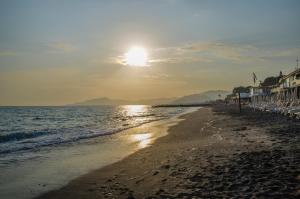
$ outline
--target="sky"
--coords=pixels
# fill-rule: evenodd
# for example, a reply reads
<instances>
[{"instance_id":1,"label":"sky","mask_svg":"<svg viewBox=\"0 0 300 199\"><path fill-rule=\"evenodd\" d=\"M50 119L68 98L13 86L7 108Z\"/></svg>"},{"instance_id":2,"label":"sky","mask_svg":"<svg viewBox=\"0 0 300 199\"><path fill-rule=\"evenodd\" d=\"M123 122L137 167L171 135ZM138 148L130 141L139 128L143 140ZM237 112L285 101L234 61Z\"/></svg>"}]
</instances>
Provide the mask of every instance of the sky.
<instances>
[{"instance_id":1,"label":"sky","mask_svg":"<svg viewBox=\"0 0 300 199\"><path fill-rule=\"evenodd\" d=\"M147 0L4 0L0 0L0 105L62 105L100 97L129 100L176 97L215 89L232 90L233 86L252 85L252 74L254 71L260 81L269 76L278 75L281 69L285 74L295 69L297 56L300 56L300 0ZM148 54L147 67L133 67L123 63L124 56L132 46L142 46Z\"/></svg>"}]
</instances>

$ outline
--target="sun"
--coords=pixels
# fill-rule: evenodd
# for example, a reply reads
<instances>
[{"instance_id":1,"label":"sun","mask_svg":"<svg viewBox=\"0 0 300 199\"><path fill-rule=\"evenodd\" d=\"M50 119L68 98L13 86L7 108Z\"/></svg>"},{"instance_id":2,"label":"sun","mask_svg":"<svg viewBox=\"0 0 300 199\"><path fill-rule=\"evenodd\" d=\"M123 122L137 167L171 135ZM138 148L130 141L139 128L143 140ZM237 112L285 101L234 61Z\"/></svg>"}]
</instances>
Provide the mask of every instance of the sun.
<instances>
[{"instance_id":1,"label":"sun","mask_svg":"<svg viewBox=\"0 0 300 199\"><path fill-rule=\"evenodd\" d=\"M125 65L137 67L143 67L147 66L148 62L148 54L145 48L137 46L133 46L135 47L131 47L127 53L125 53L125 57L124 62L125 60Z\"/></svg>"}]
</instances>

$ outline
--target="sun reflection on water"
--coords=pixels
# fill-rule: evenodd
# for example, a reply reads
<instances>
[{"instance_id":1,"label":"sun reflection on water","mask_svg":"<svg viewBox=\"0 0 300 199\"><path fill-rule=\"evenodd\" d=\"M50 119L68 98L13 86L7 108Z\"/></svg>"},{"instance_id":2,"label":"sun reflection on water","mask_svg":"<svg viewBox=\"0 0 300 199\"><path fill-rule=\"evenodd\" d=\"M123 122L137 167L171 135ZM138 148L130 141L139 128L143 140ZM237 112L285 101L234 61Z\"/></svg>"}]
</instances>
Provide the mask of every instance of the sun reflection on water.
<instances>
[{"instance_id":1,"label":"sun reflection on water","mask_svg":"<svg viewBox=\"0 0 300 199\"><path fill-rule=\"evenodd\" d=\"M132 140L136 142L138 142L138 147L140 148L144 148L150 144L151 143L151 139L152 135L151 133L145 133L141 134L138 134L132 135Z\"/></svg>"},{"instance_id":2,"label":"sun reflection on water","mask_svg":"<svg viewBox=\"0 0 300 199\"><path fill-rule=\"evenodd\" d=\"M125 111L127 116L135 116L146 111L146 106L144 105L126 105L125 107L124 105Z\"/></svg>"}]
</instances>

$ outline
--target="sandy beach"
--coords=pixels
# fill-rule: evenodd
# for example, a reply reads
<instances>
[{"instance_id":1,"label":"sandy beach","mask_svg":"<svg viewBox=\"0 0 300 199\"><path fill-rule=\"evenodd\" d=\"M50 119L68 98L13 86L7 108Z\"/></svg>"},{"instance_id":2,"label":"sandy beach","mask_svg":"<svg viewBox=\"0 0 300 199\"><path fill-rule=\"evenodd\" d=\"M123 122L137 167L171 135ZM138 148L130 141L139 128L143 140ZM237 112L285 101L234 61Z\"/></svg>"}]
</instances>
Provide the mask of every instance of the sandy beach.
<instances>
[{"instance_id":1,"label":"sandy beach","mask_svg":"<svg viewBox=\"0 0 300 199\"><path fill-rule=\"evenodd\" d=\"M22 0L2 0L0 10L0 199L173 199L219 199L261 198L280 199L300 198L300 0L247 1L237 0L80 0Z\"/></svg>"},{"instance_id":2,"label":"sandy beach","mask_svg":"<svg viewBox=\"0 0 300 199\"><path fill-rule=\"evenodd\" d=\"M38 197L42 199L53 198L298 198L300 194L300 123L281 116L268 113L256 112L246 108L240 115L237 111L236 107L219 105L211 107L202 108L195 112L184 115L179 123L169 128L168 135L158 139L150 146L140 150L118 162L87 174L72 181L66 186L58 190L52 191Z\"/></svg>"}]
</instances>

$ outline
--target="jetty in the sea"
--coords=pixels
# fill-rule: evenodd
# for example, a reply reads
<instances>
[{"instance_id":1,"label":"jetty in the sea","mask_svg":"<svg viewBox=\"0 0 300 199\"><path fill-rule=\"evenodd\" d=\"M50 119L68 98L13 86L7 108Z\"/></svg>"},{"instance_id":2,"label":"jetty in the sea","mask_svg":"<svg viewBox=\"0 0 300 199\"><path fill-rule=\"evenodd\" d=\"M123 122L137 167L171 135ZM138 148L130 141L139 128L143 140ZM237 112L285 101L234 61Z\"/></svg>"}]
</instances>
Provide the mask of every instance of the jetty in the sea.
<instances>
[{"instance_id":1,"label":"jetty in the sea","mask_svg":"<svg viewBox=\"0 0 300 199\"><path fill-rule=\"evenodd\" d=\"M176 107L199 107L210 106L213 104L211 103L194 103L192 104L166 104L154 105L151 107L155 108L159 108L163 107L167 108Z\"/></svg>"}]
</instances>

